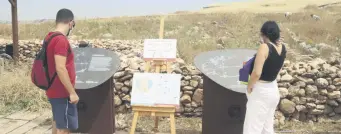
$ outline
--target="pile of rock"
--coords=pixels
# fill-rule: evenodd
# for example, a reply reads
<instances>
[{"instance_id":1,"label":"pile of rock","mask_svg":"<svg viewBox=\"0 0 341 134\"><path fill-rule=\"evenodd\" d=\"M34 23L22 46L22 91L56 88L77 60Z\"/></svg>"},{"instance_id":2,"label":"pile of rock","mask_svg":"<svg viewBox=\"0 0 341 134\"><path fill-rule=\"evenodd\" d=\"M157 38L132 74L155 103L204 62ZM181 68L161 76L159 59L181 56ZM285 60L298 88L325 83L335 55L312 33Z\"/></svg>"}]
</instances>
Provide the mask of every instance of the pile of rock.
<instances>
[{"instance_id":1,"label":"pile of rock","mask_svg":"<svg viewBox=\"0 0 341 134\"><path fill-rule=\"evenodd\" d=\"M287 60L284 66L277 78L281 99L276 112L276 124L282 124L286 120L309 121L318 121L325 118L337 118L341 117L341 95L340 91L341 87L341 72L340 59L334 58L325 61L317 58L309 62L303 62L291 63ZM130 41L114 40L87 40L95 47L108 49L116 52L121 57L121 68L114 76L114 81L115 87L114 91L115 95L114 99L117 112L126 112L131 109L130 102L131 99L132 79L134 72L139 72L143 71L144 65L141 55L143 48L143 41L141 40ZM202 116L203 96L203 80L201 74L194 66L188 65L181 59L177 59L176 63L172 65L174 73L182 74L181 87L181 107L179 107L177 111L178 115L187 116ZM20 56L24 61L28 61L33 58L35 54L40 48L41 41L36 40L34 41L20 41ZM71 41L72 44L77 44L77 41Z\"/></svg>"},{"instance_id":2,"label":"pile of rock","mask_svg":"<svg viewBox=\"0 0 341 134\"><path fill-rule=\"evenodd\" d=\"M314 121L318 121L327 117L339 118L341 113L341 98L340 94L341 84L341 71L340 60L335 58L331 58L327 61L320 59L315 59L307 63L300 62L296 63L291 63L287 60L284 67L281 71L277 79L281 96L281 100L278 107L276 115L276 123L283 123L285 118L294 120L305 121L310 120Z\"/></svg>"}]
</instances>

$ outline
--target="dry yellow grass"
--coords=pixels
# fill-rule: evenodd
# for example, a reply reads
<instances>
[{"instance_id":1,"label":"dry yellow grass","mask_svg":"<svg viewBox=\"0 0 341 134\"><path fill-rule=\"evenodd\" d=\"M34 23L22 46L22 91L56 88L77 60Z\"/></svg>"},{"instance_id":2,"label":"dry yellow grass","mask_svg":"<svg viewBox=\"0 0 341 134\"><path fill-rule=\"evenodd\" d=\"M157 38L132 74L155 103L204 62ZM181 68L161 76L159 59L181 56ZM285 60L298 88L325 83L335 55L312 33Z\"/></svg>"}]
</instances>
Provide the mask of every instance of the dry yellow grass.
<instances>
[{"instance_id":1,"label":"dry yellow grass","mask_svg":"<svg viewBox=\"0 0 341 134\"><path fill-rule=\"evenodd\" d=\"M296 33L302 40L314 45L317 43L326 43L333 46L339 46L341 34L341 6L333 6L320 9L315 5L311 5L306 7L299 12L295 13L289 18L285 18L283 13L256 13L246 12L224 13L196 13L173 15L169 15L165 21L165 38L176 38L178 41L178 49L182 58L191 63L196 54L204 51L218 49L217 44L217 40L223 40L222 45L226 48L256 48L259 38L259 30L262 24L268 20L274 20L278 22L281 27L285 40L296 51L303 52L291 38L288 33L287 28ZM73 34L75 38L82 39L107 38L116 39L135 39L158 38L159 22L159 16L142 16L138 17L121 17L102 19L77 20L77 24ZM42 39L48 31L53 30L54 25L53 21L40 24L20 24L19 29L19 39L30 39L35 38ZM11 25L0 25L0 38L11 38ZM316 14L321 17L321 21L316 21L311 18L309 14Z\"/></svg>"},{"instance_id":2,"label":"dry yellow grass","mask_svg":"<svg viewBox=\"0 0 341 134\"><path fill-rule=\"evenodd\" d=\"M6 66L6 70L4 73L0 74L0 115L4 113L25 109L33 111L38 111L43 109L49 107L49 104L47 103L47 99L44 92L40 89L36 88L32 83L30 77L30 66L23 64L18 67L17 65L16 68L13 64L9 63L10 64Z\"/></svg>"}]
</instances>

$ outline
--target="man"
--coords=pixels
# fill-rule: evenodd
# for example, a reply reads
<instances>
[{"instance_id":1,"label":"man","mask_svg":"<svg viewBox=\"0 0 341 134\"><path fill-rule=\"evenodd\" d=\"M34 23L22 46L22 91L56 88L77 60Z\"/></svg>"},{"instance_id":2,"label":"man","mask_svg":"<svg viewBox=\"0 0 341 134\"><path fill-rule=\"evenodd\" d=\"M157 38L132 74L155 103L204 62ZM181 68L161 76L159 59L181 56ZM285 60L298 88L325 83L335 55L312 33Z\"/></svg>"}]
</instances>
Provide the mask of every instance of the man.
<instances>
[{"instance_id":1,"label":"man","mask_svg":"<svg viewBox=\"0 0 341 134\"><path fill-rule=\"evenodd\" d=\"M67 38L71 31L75 25L73 12L68 9L62 9L57 12L56 18L56 28L54 32L49 32L46 38L47 39L52 35L56 33L60 33L63 35L56 36L51 40L47 47L46 54L47 52L47 63L49 67L49 76L52 76L55 72L57 75L51 86L46 92L46 94L52 107L53 118L52 133L55 134L69 134L70 130L74 130L78 128L78 115L76 103L77 105L79 98L75 91L74 87L75 83L75 75L74 54Z\"/></svg>"}]
</instances>

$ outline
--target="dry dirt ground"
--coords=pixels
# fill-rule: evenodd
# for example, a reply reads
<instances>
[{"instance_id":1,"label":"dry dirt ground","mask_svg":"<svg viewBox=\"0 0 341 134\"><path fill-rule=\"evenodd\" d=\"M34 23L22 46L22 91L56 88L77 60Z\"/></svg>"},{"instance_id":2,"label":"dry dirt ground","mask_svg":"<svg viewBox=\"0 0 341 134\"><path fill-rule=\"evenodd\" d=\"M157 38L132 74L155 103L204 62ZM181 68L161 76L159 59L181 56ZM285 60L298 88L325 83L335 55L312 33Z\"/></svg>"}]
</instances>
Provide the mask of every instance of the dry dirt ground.
<instances>
[{"instance_id":1,"label":"dry dirt ground","mask_svg":"<svg viewBox=\"0 0 341 134\"><path fill-rule=\"evenodd\" d=\"M46 109L42 112L18 111L16 112L0 115L0 134L51 134L51 113ZM323 134L337 134L341 133L339 122L331 121L326 121L330 123L301 123L287 122L286 125L276 128L276 133L279 134L291 133L296 134L310 134L314 133ZM176 120L176 129L177 134L201 134L201 118L191 118L178 117ZM130 128L131 118L132 114L119 114L120 118L116 118L116 122L118 122L116 125L116 134L127 134ZM153 133L152 131L154 122L153 122L152 118L147 117L143 117L139 119L138 125L136 130L137 134L149 134ZM159 132L156 134L164 134L170 132L169 127L169 121L166 117L159 122Z\"/></svg>"}]
</instances>

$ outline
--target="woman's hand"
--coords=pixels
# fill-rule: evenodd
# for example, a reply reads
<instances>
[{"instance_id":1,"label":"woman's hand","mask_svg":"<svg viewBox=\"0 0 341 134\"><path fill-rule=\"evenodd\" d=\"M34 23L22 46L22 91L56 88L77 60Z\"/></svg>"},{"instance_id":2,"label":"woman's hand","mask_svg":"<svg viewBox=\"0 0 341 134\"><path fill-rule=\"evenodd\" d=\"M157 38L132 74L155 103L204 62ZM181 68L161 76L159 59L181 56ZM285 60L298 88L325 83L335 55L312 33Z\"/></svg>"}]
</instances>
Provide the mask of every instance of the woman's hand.
<instances>
[{"instance_id":1,"label":"woman's hand","mask_svg":"<svg viewBox=\"0 0 341 134\"><path fill-rule=\"evenodd\" d=\"M253 90L251 85L249 83L247 87L247 92L250 94L252 91Z\"/></svg>"}]
</instances>

